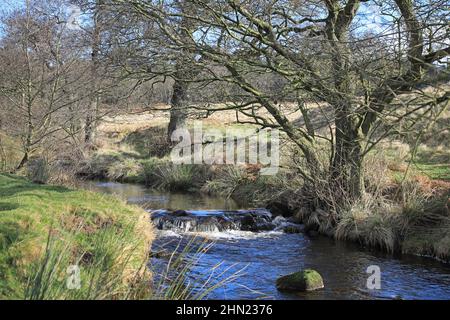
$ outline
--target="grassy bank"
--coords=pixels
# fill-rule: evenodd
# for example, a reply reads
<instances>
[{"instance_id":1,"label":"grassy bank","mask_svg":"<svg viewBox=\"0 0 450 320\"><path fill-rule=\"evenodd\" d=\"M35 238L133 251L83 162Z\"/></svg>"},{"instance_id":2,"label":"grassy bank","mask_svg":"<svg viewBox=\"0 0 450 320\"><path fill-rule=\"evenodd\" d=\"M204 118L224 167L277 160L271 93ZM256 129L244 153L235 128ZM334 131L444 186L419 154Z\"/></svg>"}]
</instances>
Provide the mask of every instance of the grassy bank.
<instances>
[{"instance_id":1,"label":"grassy bank","mask_svg":"<svg viewBox=\"0 0 450 320\"><path fill-rule=\"evenodd\" d=\"M146 270L148 252L152 238L152 228L146 213L139 208L130 206L114 198L85 191L77 191L55 186L34 184L22 178L16 176L0 174L0 299L111 299L142 298L149 295L149 276ZM80 287L77 291L67 289L68 268L71 264L79 266L80 276Z\"/></svg>"}]
</instances>

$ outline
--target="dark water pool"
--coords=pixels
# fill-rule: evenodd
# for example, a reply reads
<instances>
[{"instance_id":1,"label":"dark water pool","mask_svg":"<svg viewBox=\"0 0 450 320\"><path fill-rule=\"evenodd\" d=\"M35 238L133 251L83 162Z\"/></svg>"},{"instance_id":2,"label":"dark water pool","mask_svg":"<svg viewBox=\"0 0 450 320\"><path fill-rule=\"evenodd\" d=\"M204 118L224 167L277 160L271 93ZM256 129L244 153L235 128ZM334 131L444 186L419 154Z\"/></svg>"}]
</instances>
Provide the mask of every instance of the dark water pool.
<instances>
[{"instance_id":1,"label":"dark water pool","mask_svg":"<svg viewBox=\"0 0 450 320\"><path fill-rule=\"evenodd\" d=\"M303 234L287 234L282 232L272 231L256 233L245 231L203 233L199 236L214 240L214 245L205 253L191 272L203 276L213 273L216 278L222 271L227 270L221 277L227 277L239 271L240 276L235 280L211 292L207 298L228 299L252 299L256 298L279 299L450 299L450 266L431 259L411 256L395 257L365 250L353 245L338 243L326 237L311 238ZM163 193L149 190L141 186L115 183L91 183L88 187L95 190L116 195L133 203L141 205L148 210L155 209L216 210L232 210L239 209L238 205L230 200L189 194ZM314 292L299 294L287 294L276 291L275 282L278 276L297 271L303 268L313 268L320 272L324 280L325 288ZM193 234L170 231L158 231L158 236L152 245L158 250L164 248L169 251L174 249L179 243L193 236ZM368 290L366 283L369 276L366 272L367 268L374 265L379 266L381 273L381 290ZM158 259L151 264L156 268L165 268L165 259Z\"/></svg>"}]
</instances>

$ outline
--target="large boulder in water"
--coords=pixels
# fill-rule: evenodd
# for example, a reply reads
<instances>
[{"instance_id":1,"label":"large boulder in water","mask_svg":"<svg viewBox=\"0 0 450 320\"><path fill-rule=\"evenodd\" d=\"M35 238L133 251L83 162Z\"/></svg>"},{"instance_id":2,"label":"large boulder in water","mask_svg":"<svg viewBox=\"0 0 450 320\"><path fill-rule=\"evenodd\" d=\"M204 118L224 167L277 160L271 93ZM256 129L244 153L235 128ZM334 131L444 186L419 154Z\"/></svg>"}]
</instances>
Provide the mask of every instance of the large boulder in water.
<instances>
[{"instance_id":1,"label":"large boulder in water","mask_svg":"<svg viewBox=\"0 0 450 320\"><path fill-rule=\"evenodd\" d=\"M324 286L323 280L321 276L317 271L310 269L306 269L301 271L278 278L276 282L277 289L281 291L311 291L323 288Z\"/></svg>"},{"instance_id":2,"label":"large boulder in water","mask_svg":"<svg viewBox=\"0 0 450 320\"><path fill-rule=\"evenodd\" d=\"M263 231L268 231L272 230L276 227L275 226L270 220L271 220L270 216L266 215L262 215L255 213L253 213L250 215L241 216L240 223L240 230L245 231L250 231L254 232Z\"/></svg>"},{"instance_id":3,"label":"large boulder in water","mask_svg":"<svg viewBox=\"0 0 450 320\"><path fill-rule=\"evenodd\" d=\"M241 230L246 231L258 231L257 227L257 223L255 218L253 216L249 215L248 216L244 216L241 221Z\"/></svg>"}]
</instances>

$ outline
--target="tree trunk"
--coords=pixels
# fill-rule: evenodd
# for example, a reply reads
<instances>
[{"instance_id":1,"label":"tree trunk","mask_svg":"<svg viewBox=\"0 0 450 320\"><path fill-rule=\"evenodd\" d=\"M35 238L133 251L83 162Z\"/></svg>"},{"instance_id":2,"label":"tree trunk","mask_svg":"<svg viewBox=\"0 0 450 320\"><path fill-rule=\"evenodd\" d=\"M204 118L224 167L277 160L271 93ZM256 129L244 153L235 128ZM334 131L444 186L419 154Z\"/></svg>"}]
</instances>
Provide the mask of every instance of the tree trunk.
<instances>
[{"instance_id":1,"label":"tree trunk","mask_svg":"<svg viewBox=\"0 0 450 320\"><path fill-rule=\"evenodd\" d=\"M343 204L354 201L360 198L364 193L363 159L362 150L362 138L360 132L359 126L353 118L347 108L338 108L336 111L336 142L331 171L331 184L338 204Z\"/></svg>"},{"instance_id":2,"label":"tree trunk","mask_svg":"<svg viewBox=\"0 0 450 320\"><path fill-rule=\"evenodd\" d=\"M188 83L180 80L176 79L173 88L173 92L171 100L170 119L168 127L168 140L171 144L171 137L174 131L184 127L186 123L187 113L188 87Z\"/></svg>"},{"instance_id":3,"label":"tree trunk","mask_svg":"<svg viewBox=\"0 0 450 320\"><path fill-rule=\"evenodd\" d=\"M28 152L25 152L24 156L23 156L21 161L14 171L12 172L14 173L18 171L24 167L27 162L28 162L29 158Z\"/></svg>"},{"instance_id":4,"label":"tree trunk","mask_svg":"<svg viewBox=\"0 0 450 320\"><path fill-rule=\"evenodd\" d=\"M29 159L32 146L34 127L33 121L32 104L30 98L27 102L27 127L25 140L24 151L24 155L21 160L19 164L14 171L15 172L23 168L28 161ZM31 87L30 83L28 87Z\"/></svg>"},{"instance_id":5,"label":"tree trunk","mask_svg":"<svg viewBox=\"0 0 450 320\"><path fill-rule=\"evenodd\" d=\"M99 64L100 44L101 22L100 24L101 7L103 4L103 0L96 0L96 4L94 16L94 24L92 38L91 64L92 88L93 92L90 98L85 123L85 142L87 146L92 145L94 139L96 128L98 112L99 93L98 92L98 72Z\"/></svg>"},{"instance_id":6,"label":"tree trunk","mask_svg":"<svg viewBox=\"0 0 450 320\"><path fill-rule=\"evenodd\" d=\"M95 133L95 129L96 125L95 122L97 107L98 109L97 99L91 98L87 112L87 115L85 121L85 127L84 131L85 135L85 143L87 146L92 145L94 139Z\"/></svg>"}]
</instances>

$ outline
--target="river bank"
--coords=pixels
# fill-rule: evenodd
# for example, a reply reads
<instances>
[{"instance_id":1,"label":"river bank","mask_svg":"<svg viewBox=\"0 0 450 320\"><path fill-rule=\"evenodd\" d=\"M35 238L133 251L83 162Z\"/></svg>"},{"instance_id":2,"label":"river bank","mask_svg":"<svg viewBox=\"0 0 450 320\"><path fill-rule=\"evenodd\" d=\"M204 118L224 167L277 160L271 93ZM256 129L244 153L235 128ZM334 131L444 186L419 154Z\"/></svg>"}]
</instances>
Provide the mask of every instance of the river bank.
<instances>
[{"instance_id":1,"label":"river bank","mask_svg":"<svg viewBox=\"0 0 450 320\"><path fill-rule=\"evenodd\" d=\"M288 141L283 142L280 163L282 167L276 176L260 176L259 167L254 165L235 166L213 165L173 165L168 154L169 147L167 143L165 118L149 118L144 115L133 115L131 119L125 116L105 122L99 127L98 148L79 168L78 173L85 178L140 184L159 190L190 192L231 198L237 202L270 209L273 214L292 218L306 226L305 231L326 235L336 240L354 242L364 247L377 249L389 253L421 255L448 262L450 258L450 219L448 202L450 195L450 154L446 148L436 143L431 132L424 135L424 142L414 150L404 142L393 140L382 144L367 156L364 166L366 193L364 199L340 209L338 221L332 219L337 213L330 207L314 200L316 196L304 191L304 183L297 171L302 164L295 156ZM213 126L223 131L227 128L239 128L232 118L219 122L215 118L206 120L204 127ZM434 129L440 136L445 135L445 121ZM325 182L323 193L330 193Z\"/></svg>"},{"instance_id":2,"label":"river bank","mask_svg":"<svg viewBox=\"0 0 450 320\"><path fill-rule=\"evenodd\" d=\"M434 180L416 172L405 173L403 167L389 169L389 163L382 159L374 161L376 168L367 168L368 185L375 193L368 192L364 199L347 207L341 214L343 218L336 223L330 222L328 212L321 207L310 202L308 194L303 193L302 182L294 172L282 170L275 176L260 176L257 168L250 166L235 167L229 166L174 166L166 159L143 160L136 170L130 171L123 169L125 176L119 179L111 179L118 182L139 183L152 188L177 192L187 192L231 198L238 203L247 203L255 207L264 207L270 209L273 214L283 216L304 224L306 232L316 232L340 241L349 241L357 243L364 247L373 248L390 253L421 255L448 262L450 258L450 218L448 204L450 193L450 183L443 180ZM133 176L127 176L131 171Z\"/></svg>"},{"instance_id":3,"label":"river bank","mask_svg":"<svg viewBox=\"0 0 450 320\"><path fill-rule=\"evenodd\" d=\"M48 185L33 184L24 178L0 173L0 299L128 299L148 297L150 293L150 274L147 269L148 253L154 234L152 226L145 211L138 207L130 205L114 197L97 193ZM74 283L78 290L71 290L67 287L68 269L71 265L79 269L73 269Z\"/></svg>"},{"instance_id":4,"label":"river bank","mask_svg":"<svg viewBox=\"0 0 450 320\"><path fill-rule=\"evenodd\" d=\"M156 237L152 244L152 256L150 265L155 276L167 279L166 269L171 263L171 253L177 251L183 252L195 241L201 245L205 241L214 244L197 256L189 256L189 261L195 260L184 277L191 285L192 294L203 293L206 280L212 289L206 293L208 299L391 299L448 299L450 295L450 270L448 265L429 258L406 255L388 254L378 250L370 250L353 243L332 240L332 238L308 233L287 233L281 228L270 230L259 230L258 232L248 231L247 225L237 223L234 228L220 228L222 217L226 219L237 211L238 215L233 217L237 219L242 215L253 216L256 210L245 204L239 205L231 199L200 194L171 192L146 188L141 185L106 182L89 182L86 187L99 192L111 194L139 205L154 213L151 217L157 221L162 213L161 208L184 208L188 213L179 212L173 215L180 223L164 224L159 226L165 230L156 230ZM304 268L313 268L323 276L325 288L314 292L293 293L277 291L276 278ZM371 265L379 266L382 274L380 291L367 289L366 282L368 277L367 268ZM278 216L274 218L280 227L289 221ZM208 216L218 218L208 220ZM227 281L230 277L234 281ZM221 284L214 288L217 283Z\"/></svg>"}]
</instances>

